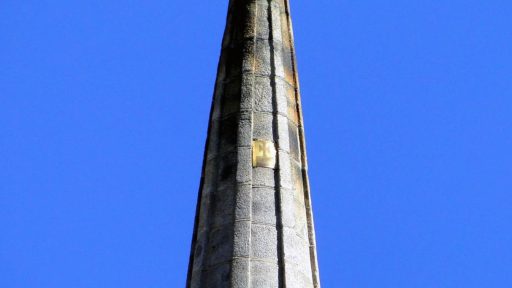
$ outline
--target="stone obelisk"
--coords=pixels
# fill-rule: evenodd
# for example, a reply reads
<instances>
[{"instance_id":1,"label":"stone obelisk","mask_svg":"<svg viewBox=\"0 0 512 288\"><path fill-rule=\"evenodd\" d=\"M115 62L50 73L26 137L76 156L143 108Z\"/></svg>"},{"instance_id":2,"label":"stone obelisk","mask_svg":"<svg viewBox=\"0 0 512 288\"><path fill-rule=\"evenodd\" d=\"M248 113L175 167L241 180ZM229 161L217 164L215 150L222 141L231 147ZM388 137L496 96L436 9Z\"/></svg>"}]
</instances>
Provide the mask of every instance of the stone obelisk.
<instances>
[{"instance_id":1,"label":"stone obelisk","mask_svg":"<svg viewBox=\"0 0 512 288\"><path fill-rule=\"evenodd\" d=\"M289 4L289 0L230 0L227 20L211 112L195 221L187 283L189 288L279 288L297 288L320 287L318 272L315 237L308 177L303 122Z\"/></svg>"}]
</instances>

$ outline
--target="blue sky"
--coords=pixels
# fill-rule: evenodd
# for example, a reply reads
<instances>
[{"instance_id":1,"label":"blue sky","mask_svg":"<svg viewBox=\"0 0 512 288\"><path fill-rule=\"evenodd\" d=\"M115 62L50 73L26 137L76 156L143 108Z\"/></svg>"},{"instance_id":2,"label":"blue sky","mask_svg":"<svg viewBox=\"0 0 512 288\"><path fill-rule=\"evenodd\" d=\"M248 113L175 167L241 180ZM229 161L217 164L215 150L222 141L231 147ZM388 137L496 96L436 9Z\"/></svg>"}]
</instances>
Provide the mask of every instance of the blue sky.
<instances>
[{"instance_id":1,"label":"blue sky","mask_svg":"<svg viewBox=\"0 0 512 288\"><path fill-rule=\"evenodd\" d=\"M207 121L228 1L121 1L5 0L0 2L0 288L86 287L184 287ZM323 287L419 287L423 288L512 287L512 31L512 3L508 1L404 1L291 1L301 82L321 274Z\"/></svg>"}]
</instances>

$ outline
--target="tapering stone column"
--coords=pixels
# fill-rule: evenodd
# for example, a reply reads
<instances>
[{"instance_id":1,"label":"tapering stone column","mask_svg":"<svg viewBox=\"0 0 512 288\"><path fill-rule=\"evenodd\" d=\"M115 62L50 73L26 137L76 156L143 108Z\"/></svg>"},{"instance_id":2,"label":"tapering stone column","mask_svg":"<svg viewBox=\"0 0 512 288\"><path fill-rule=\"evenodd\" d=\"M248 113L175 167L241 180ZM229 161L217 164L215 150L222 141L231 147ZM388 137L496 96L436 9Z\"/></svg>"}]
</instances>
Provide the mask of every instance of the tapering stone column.
<instances>
[{"instance_id":1,"label":"tapering stone column","mask_svg":"<svg viewBox=\"0 0 512 288\"><path fill-rule=\"evenodd\" d=\"M187 283L188 288L249 288L297 288L320 287L319 280L314 229L308 178L302 115L289 5L288 0L230 0L229 9L211 112L198 201Z\"/></svg>"}]
</instances>

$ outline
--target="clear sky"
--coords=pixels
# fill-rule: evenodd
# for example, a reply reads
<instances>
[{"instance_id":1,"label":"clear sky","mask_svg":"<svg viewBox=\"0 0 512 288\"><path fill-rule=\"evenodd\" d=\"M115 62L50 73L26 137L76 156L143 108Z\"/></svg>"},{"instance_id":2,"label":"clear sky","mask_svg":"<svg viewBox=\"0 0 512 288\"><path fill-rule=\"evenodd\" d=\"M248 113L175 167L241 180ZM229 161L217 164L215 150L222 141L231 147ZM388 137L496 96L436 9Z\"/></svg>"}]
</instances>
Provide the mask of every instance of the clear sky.
<instances>
[{"instance_id":1,"label":"clear sky","mask_svg":"<svg viewBox=\"0 0 512 288\"><path fill-rule=\"evenodd\" d=\"M124 287L147 288L184 287L208 117L228 1L114 0L65 1L61 0L4 0L0 2L0 288L111 288ZM512 287L512 1L489 0L413 1L291 0L301 81L321 276L324 287L385 288L409 288Z\"/></svg>"}]
</instances>

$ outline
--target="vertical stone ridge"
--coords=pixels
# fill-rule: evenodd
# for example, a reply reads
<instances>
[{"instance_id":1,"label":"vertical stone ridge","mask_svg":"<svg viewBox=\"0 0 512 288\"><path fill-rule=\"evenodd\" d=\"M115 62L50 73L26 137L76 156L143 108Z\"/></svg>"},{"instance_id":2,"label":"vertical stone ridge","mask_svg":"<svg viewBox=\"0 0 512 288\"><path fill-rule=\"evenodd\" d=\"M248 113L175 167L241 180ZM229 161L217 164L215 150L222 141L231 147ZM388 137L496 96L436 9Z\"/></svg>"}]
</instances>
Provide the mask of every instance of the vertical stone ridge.
<instances>
[{"instance_id":1,"label":"vertical stone ridge","mask_svg":"<svg viewBox=\"0 0 512 288\"><path fill-rule=\"evenodd\" d=\"M280 177L281 163L282 159L277 152L276 159L276 167L274 171L275 187L275 200L276 219L277 241L278 281L279 288L287 287L285 273L286 275L286 263L284 255L284 242L283 240L284 236L282 216L281 189L281 181ZM270 62L271 69L270 78L270 82L272 90L273 121L273 138L278 147L280 146L279 139L278 106L276 78L276 60L274 40L274 32L278 33L282 31L274 31L274 27L273 18L274 14L273 7L273 0L268 0L268 5L267 18L269 29Z\"/></svg>"},{"instance_id":2,"label":"vertical stone ridge","mask_svg":"<svg viewBox=\"0 0 512 288\"><path fill-rule=\"evenodd\" d=\"M300 84L298 78L297 64L294 40L293 26L292 25L289 0L284 0L286 17L288 24L289 44L292 57L292 67L293 79L295 87L296 103L296 107L299 123L299 139L301 151L302 172L304 191L304 198L306 206L308 227L308 235L310 246L310 259L312 271L313 284L315 288L319 288L320 284L317 253L316 248L316 238L314 228L314 221L312 211L311 195L310 192L309 177L307 171L307 158L303 118L302 111L302 106L300 94Z\"/></svg>"},{"instance_id":3,"label":"vertical stone ridge","mask_svg":"<svg viewBox=\"0 0 512 288\"><path fill-rule=\"evenodd\" d=\"M230 287L237 288L251 288L251 272L250 257L251 253L252 205L252 153L251 149L253 134L253 97L240 97L240 117L238 131L238 154L237 181L235 205L233 244L232 266L230 278ZM249 72L242 72L241 89L241 95L247 88L250 95L254 94L255 68L255 61L256 37L258 30L256 23L258 15L258 6L249 2L247 7L248 19L249 24L244 29L243 36L252 35L252 42L248 42L248 53L251 57L244 57L242 67L249 67ZM245 147L247 153L240 153L241 147ZM254 5L252 10L249 5Z\"/></svg>"}]
</instances>

